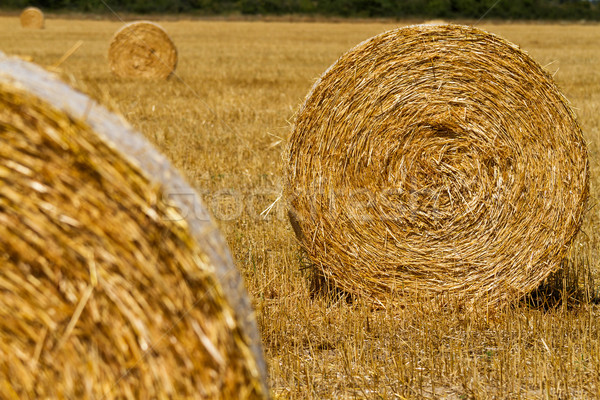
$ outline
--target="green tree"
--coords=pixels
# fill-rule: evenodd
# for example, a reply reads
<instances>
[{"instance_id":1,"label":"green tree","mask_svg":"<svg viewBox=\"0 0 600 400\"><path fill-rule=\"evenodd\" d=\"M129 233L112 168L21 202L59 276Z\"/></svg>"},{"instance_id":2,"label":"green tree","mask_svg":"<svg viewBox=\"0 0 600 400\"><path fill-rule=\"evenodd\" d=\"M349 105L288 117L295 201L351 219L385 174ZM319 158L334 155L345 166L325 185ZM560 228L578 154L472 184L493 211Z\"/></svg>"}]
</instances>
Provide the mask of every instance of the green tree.
<instances>
[{"instance_id":1,"label":"green tree","mask_svg":"<svg viewBox=\"0 0 600 400\"><path fill-rule=\"evenodd\" d=\"M425 15L432 17L446 18L452 16L451 5L451 0L427 0L425 6Z\"/></svg>"}]
</instances>

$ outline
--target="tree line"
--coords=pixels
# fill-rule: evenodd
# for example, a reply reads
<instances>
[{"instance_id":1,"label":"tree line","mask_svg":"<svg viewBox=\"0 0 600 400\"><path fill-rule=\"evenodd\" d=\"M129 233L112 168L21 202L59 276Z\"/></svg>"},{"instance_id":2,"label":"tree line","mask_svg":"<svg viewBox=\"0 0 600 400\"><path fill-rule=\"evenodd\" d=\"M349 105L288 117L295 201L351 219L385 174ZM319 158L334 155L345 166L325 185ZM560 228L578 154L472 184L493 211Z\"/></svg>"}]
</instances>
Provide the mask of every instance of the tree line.
<instances>
[{"instance_id":1,"label":"tree line","mask_svg":"<svg viewBox=\"0 0 600 400\"><path fill-rule=\"evenodd\" d=\"M111 9L117 12L178 14L183 13L202 15L281 15L294 14L350 17L435 18L454 18L477 19L482 17L500 19L600 20L600 0L408 0L155 0L151 1L140 0L2 0L2 9L19 9L29 6L34 6L51 11L67 11L102 13L109 13Z\"/></svg>"}]
</instances>

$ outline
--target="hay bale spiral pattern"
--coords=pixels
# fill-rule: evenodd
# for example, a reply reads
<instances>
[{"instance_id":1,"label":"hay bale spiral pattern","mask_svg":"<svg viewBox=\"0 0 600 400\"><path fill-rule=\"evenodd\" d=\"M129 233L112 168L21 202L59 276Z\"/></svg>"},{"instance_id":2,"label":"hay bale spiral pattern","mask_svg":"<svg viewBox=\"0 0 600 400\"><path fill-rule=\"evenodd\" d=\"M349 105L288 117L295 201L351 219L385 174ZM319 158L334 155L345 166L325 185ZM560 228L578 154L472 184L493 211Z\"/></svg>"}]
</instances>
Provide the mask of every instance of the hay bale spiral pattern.
<instances>
[{"instance_id":1,"label":"hay bale spiral pattern","mask_svg":"<svg viewBox=\"0 0 600 400\"><path fill-rule=\"evenodd\" d=\"M588 193L588 165L585 141L573 114L548 73L516 46L494 35L472 27L452 25L429 26L419 25L390 31L369 39L342 56L318 80L299 111L290 142L286 192L293 228L314 265L343 290L386 303L389 293L422 296L450 295L464 305L507 304L529 292L551 273L559 268L581 224Z\"/></svg>"},{"instance_id":2,"label":"hay bale spiral pattern","mask_svg":"<svg viewBox=\"0 0 600 400\"><path fill-rule=\"evenodd\" d=\"M173 73L177 64L177 50L173 42L165 30L157 24L149 21L137 21L125 25L115 33L110 44L108 56L111 72L120 77L131 78L166 79Z\"/></svg>"},{"instance_id":3,"label":"hay bale spiral pattern","mask_svg":"<svg viewBox=\"0 0 600 400\"><path fill-rule=\"evenodd\" d=\"M36 29L44 29L44 17L43 13L39 8L33 7L29 7L24 9L20 16L20 20L21 26L25 28Z\"/></svg>"},{"instance_id":4,"label":"hay bale spiral pattern","mask_svg":"<svg viewBox=\"0 0 600 400\"><path fill-rule=\"evenodd\" d=\"M265 398L265 368L253 315L241 281L224 242L193 191L160 154L119 119L83 95L61 83L40 68L0 54L0 292L0 398Z\"/></svg>"}]
</instances>

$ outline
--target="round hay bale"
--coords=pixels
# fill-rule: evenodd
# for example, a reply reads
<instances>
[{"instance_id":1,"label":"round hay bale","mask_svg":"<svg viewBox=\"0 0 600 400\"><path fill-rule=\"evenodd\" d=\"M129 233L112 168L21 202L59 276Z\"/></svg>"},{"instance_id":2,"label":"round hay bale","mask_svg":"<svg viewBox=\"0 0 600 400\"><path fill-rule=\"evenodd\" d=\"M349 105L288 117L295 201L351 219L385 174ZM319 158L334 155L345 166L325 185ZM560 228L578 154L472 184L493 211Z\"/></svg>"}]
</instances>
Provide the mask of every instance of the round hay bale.
<instances>
[{"instance_id":1,"label":"round hay bale","mask_svg":"<svg viewBox=\"0 0 600 400\"><path fill-rule=\"evenodd\" d=\"M20 23L23 28L36 29L44 29L44 17L43 13L39 8L33 7L28 7L21 13L20 18Z\"/></svg>"},{"instance_id":2,"label":"round hay bale","mask_svg":"<svg viewBox=\"0 0 600 400\"><path fill-rule=\"evenodd\" d=\"M572 112L547 72L516 46L494 35L472 27L452 25L427 26L419 25L386 32L361 43L338 59L318 80L299 111L290 141L286 189L292 224L303 247L316 268L343 290L383 303L404 294L425 297L452 296L460 305L505 304L524 296L560 266L582 222L588 191L588 162L585 141Z\"/></svg>"},{"instance_id":3,"label":"round hay bale","mask_svg":"<svg viewBox=\"0 0 600 400\"><path fill-rule=\"evenodd\" d=\"M240 277L225 243L194 192L164 158L122 120L36 66L0 54L0 276L0 398L93 398L112 399L135 398L266 398L265 367L254 317Z\"/></svg>"},{"instance_id":4,"label":"round hay bale","mask_svg":"<svg viewBox=\"0 0 600 400\"><path fill-rule=\"evenodd\" d=\"M177 63L177 50L172 40L162 27L150 21L137 21L125 25L115 33L110 44L108 55L111 71L119 77L132 78L165 79L175 70Z\"/></svg>"}]
</instances>

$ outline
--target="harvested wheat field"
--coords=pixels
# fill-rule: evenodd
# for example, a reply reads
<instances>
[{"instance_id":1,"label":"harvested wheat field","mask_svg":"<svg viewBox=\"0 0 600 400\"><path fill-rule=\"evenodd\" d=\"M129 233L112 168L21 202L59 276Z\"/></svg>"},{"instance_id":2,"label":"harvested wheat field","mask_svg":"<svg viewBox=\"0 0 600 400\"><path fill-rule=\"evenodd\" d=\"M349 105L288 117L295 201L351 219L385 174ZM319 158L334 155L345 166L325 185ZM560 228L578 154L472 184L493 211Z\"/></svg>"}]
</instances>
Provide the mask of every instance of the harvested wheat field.
<instances>
[{"instance_id":1,"label":"harvested wheat field","mask_svg":"<svg viewBox=\"0 0 600 400\"><path fill-rule=\"evenodd\" d=\"M276 399L434 399L592 399L600 397L600 336L598 296L600 225L597 207L599 167L600 78L598 74L600 30L598 25L492 24L481 23L477 26L518 45L552 77L567 100L581 128L589 156L589 199L583 213L582 227L570 246L560 269L548 276L537 290L502 310L489 306L462 311L441 295L396 306L373 307L371 302L341 291L320 277L302 250L289 223L283 193L287 167L288 145L296 115L315 82L338 58L362 41L389 30L405 26L410 22L316 22L176 20L158 20L177 48L178 58L176 73L166 80L143 80L115 77L110 70L107 53L111 37L124 23L109 21L51 19L44 31L20 30L18 16L0 18L0 50L29 57L42 66L54 65L80 39L84 44L61 64L60 77L123 116L159 149L197 190L224 235L246 285L256 312L266 360L271 396ZM565 178L565 188L572 184Z\"/></svg>"}]
</instances>

